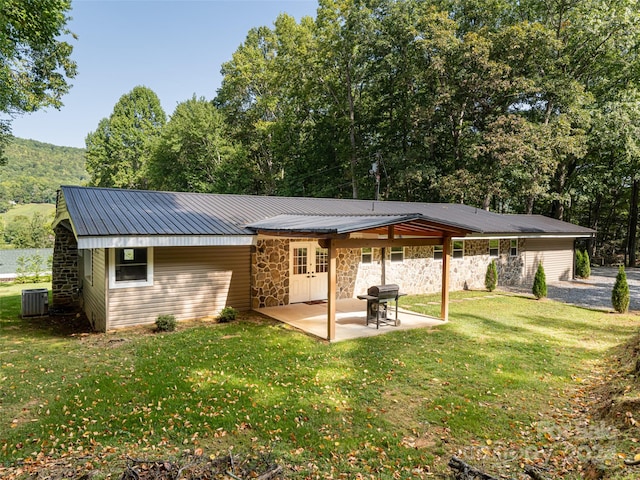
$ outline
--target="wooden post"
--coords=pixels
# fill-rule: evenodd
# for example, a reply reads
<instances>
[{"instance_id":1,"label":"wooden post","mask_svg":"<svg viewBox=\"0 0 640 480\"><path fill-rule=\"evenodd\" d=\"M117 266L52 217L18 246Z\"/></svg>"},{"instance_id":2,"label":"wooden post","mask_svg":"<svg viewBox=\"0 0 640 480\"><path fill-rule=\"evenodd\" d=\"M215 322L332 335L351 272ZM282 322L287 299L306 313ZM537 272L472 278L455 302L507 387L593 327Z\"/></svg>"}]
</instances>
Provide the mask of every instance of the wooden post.
<instances>
[{"instance_id":1,"label":"wooden post","mask_svg":"<svg viewBox=\"0 0 640 480\"><path fill-rule=\"evenodd\" d=\"M384 285L386 284L386 248L382 246L381 251L381 284Z\"/></svg>"},{"instance_id":2,"label":"wooden post","mask_svg":"<svg viewBox=\"0 0 640 480\"><path fill-rule=\"evenodd\" d=\"M330 239L328 242L328 286L327 319L327 340L331 341L335 339L336 323L336 310L337 290L336 286L337 282L337 274L336 270L337 262L337 250L334 242Z\"/></svg>"},{"instance_id":3,"label":"wooden post","mask_svg":"<svg viewBox=\"0 0 640 480\"><path fill-rule=\"evenodd\" d=\"M442 277L441 300L441 319L448 322L449 298L450 264L451 241L451 237L444 237L443 241L442 262Z\"/></svg>"}]
</instances>

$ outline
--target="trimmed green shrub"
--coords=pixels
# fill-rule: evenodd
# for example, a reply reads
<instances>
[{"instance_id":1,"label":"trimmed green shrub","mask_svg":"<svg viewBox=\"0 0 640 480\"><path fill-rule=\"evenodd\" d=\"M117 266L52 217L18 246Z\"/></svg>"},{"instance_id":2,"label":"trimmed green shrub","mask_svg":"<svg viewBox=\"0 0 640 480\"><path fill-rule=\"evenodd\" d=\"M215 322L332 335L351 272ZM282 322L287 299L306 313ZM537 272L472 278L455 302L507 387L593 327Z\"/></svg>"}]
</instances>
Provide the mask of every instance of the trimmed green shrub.
<instances>
[{"instance_id":1,"label":"trimmed green shrub","mask_svg":"<svg viewBox=\"0 0 640 480\"><path fill-rule=\"evenodd\" d=\"M498 273L496 263L493 259L489 265L488 265L485 277L485 286L488 291L491 292L495 290L497 286L498 282Z\"/></svg>"},{"instance_id":2,"label":"trimmed green shrub","mask_svg":"<svg viewBox=\"0 0 640 480\"><path fill-rule=\"evenodd\" d=\"M576 277L581 278L585 278L585 279L589 277L591 272L590 267L590 259L587 251L582 252L581 250L576 250Z\"/></svg>"},{"instance_id":3,"label":"trimmed green shrub","mask_svg":"<svg viewBox=\"0 0 640 480\"><path fill-rule=\"evenodd\" d=\"M547 296L547 292L546 277L542 263L540 262L538 265L534 279L532 290L533 295L538 299L543 298Z\"/></svg>"},{"instance_id":4,"label":"trimmed green shrub","mask_svg":"<svg viewBox=\"0 0 640 480\"><path fill-rule=\"evenodd\" d=\"M156 325L156 330L160 332L167 332L176 330L177 322L174 315L159 315L155 323Z\"/></svg>"},{"instance_id":5,"label":"trimmed green shrub","mask_svg":"<svg viewBox=\"0 0 640 480\"><path fill-rule=\"evenodd\" d=\"M612 305L616 312L620 313L624 313L628 311L630 300L630 293L625 270L623 266L620 266L612 292Z\"/></svg>"},{"instance_id":6,"label":"trimmed green shrub","mask_svg":"<svg viewBox=\"0 0 640 480\"><path fill-rule=\"evenodd\" d=\"M221 310L221 311L218 317L218 322L223 323L231 322L232 321L236 319L238 313L236 309L232 307L226 307Z\"/></svg>"}]
</instances>

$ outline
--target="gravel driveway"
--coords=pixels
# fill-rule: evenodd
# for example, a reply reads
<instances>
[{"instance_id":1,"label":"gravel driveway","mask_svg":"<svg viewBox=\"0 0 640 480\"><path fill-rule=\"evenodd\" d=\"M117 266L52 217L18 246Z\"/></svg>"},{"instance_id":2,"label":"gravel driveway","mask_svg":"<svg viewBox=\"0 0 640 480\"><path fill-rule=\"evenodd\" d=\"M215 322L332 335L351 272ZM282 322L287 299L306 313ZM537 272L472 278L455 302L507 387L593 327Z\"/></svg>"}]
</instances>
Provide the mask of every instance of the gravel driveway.
<instances>
[{"instance_id":1,"label":"gravel driveway","mask_svg":"<svg viewBox=\"0 0 640 480\"><path fill-rule=\"evenodd\" d=\"M612 288L618 271L618 267L592 267L590 276L587 280L577 279L572 281L553 283L548 283L548 298L584 307L612 310L611 299ZM628 268L626 272L630 291L630 310L640 311L640 269Z\"/></svg>"}]
</instances>

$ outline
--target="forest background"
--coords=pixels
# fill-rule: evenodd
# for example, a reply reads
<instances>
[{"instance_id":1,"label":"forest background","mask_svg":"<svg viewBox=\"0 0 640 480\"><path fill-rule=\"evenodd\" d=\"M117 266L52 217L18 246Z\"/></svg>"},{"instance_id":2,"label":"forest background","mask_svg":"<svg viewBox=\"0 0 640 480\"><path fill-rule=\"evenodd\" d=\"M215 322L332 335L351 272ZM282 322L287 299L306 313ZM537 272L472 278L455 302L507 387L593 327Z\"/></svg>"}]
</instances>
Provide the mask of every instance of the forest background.
<instances>
[{"instance_id":1,"label":"forest background","mask_svg":"<svg viewBox=\"0 0 640 480\"><path fill-rule=\"evenodd\" d=\"M592 255L610 258L621 253L629 266L636 263L640 174L640 58L640 11L635 0L523 0L441 0L322 0L314 18L295 19L283 13L271 27L255 27L222 69L223 83L213 99L187 98L168 119L155 93L142 85L123 95L107 117L87 136L85 156L90 185L114 187L189 191L438 202L460 202L504 213L539 213L598 229L597 241L588 246Z\"/></svg>"}]
</instances>

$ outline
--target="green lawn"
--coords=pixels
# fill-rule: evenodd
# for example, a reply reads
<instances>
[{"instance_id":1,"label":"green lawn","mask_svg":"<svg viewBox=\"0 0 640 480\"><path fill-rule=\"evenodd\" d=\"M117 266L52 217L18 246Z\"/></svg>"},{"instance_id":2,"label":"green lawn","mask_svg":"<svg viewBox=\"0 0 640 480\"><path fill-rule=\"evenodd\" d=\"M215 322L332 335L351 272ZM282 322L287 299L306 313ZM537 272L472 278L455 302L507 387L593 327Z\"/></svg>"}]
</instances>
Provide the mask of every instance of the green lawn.
<instances>
[{"instance_id":1,"label":"green lawn","mask_svg":"<svg viewBox=\"0 0 640 480\"><path fill-rule=\"evenodd\" d=\"M37 319L19 320L19 287L0 287L0 462L10 466L23 459L27 467L45 456L79 458L104 477L121 469L125 456L163 458L200 447L211 456L236 451L268 451L284 466L288 478L428 478L435 473L448 472L447 461L454 454L491 472L517 476L525 462L545 462L552 478L582 478L578 469L590 456L621 478L626 474L618 453L635 453L630 434L584 418L588 386L596 380L600 363L612 348L636 333L638 317L595 311L510 295L475 292L453 295L449 323L439 328L392 332L386 335L328 345L254 314L245 314L233 324L184 324L174 333L153 334L149 327L107 334L72 335L73 328L58 320L53 326ZM402 303L428 311L434 298L414 296Z\"/></svg>"},{"instance_id":2,"label":"green lawn","mask_svg":"<svg viewBox=\"0 0 640 480\"><path fill-rule=\"evenodd\" d=\"M55 209L55 205L51 204L27 204L23 205L19 205L15 206L3 214L0 214L0 219L4 219L5 222L8 222L17 216L23 215L29 217L33 216L36 213L40 213L46 217L53 216Z\"/></svg>"}]
</instances>

